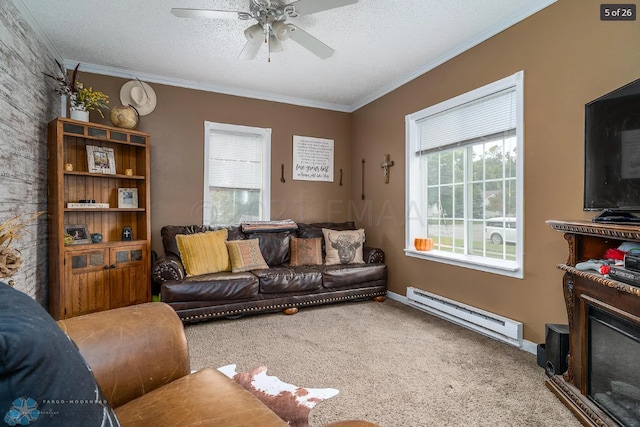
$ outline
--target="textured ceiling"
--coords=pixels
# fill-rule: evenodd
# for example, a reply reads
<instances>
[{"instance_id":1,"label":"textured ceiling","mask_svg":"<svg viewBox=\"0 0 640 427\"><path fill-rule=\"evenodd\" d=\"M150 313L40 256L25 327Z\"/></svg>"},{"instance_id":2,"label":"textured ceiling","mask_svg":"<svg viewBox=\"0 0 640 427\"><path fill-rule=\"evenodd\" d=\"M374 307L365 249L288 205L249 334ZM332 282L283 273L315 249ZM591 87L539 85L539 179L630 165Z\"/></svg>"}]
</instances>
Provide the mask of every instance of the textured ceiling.
<instances>
[{"instance_id":1,"label":"textured ceiling","mask_svg":"<svg viewBox=\"0 0 640 427\"><path fill-rule=\"evenodd\" d=\"M147 81L345 111L352 111L551 4L556 0L360 0L355 4L289 20L336 50L332 57L321 60L291 40L284 41L284 52L271 54L271 62L267 62L267 48L262 48L255 60L240 60L239 55L246 41L243 32L253 21L179 18L169 13L173 7L248 11L249 0L12 0L17 7L68 67L81 62L80 70L129 78L136 76Z\"/></svg>"}]
</instances>

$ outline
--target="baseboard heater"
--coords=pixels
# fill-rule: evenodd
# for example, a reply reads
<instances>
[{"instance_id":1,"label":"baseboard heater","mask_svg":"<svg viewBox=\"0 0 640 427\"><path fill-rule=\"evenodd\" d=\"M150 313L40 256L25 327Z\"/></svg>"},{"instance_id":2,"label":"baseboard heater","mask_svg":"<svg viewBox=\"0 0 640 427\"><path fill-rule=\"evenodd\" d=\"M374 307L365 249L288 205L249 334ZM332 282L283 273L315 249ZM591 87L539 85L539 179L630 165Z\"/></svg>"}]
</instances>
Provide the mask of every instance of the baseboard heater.
<instances>
[{"instance_id":1,"label":"baseboard heater","mask_svg":"<svg viewBox=\"0 0 640 427\"><path fill-rule=\"evenodd\" d=\"M407 294L408 304L414 307L462 326L490 337L517 347L522 347L523 343L522 328L522 323L437 295L412 287L407 287Z\"/></svg>"}]
</instances>

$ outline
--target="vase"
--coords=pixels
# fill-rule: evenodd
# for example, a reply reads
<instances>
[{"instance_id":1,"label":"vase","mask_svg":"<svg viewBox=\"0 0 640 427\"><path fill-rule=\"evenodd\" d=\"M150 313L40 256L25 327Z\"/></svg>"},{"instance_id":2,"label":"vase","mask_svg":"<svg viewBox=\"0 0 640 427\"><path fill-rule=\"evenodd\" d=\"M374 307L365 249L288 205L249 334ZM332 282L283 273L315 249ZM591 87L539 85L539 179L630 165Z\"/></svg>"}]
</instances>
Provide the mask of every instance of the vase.
<instances>
[{"instance_id":1,"label":"vase","mask_svg":"<svg viewBox=\"0 0 640 427\"><path fill-rule=\"evenodd\" d=\"M70 111L70 118L76 120L85 122L89 122L89 112L86 110L79 109L75 108L71 108Z\"/></svg>"}]
</instances>

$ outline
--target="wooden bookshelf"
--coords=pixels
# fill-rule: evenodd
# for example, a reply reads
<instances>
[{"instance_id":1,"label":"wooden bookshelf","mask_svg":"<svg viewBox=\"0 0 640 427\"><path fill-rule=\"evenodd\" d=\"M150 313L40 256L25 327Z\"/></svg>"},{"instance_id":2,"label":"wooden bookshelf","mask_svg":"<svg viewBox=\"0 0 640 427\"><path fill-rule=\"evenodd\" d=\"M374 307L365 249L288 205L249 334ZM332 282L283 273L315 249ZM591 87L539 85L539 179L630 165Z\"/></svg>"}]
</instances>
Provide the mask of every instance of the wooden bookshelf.
<instances>
[{"instance_id":1,"label":"wooden bookshelf","mask_svg":"<svg viewBox=\"0 0 640 427\"><path fill-rule=\"evenodd\" d=\"M150 301L149 265L150 233L149 134L63 118L59 118L49 123L48 133L49 149L49 310L54 319L62 319L98 311ZM86 146L94 146L112 150L115 174L90 172ZM102 233L102 242L65 245L64 240L66 227L70 225L85 226L89 234ZM118 188L134 188L138 197L138 207L118 208ZM75 203L86 199L109 204L109 208L67 208L67 203ZM122 227L131 227L132 241L122 241ZM65 164L71 164L74 170L66 170ZM126 169L131 169L132 175L125 174Z\"/></svg>"}]
</instances>

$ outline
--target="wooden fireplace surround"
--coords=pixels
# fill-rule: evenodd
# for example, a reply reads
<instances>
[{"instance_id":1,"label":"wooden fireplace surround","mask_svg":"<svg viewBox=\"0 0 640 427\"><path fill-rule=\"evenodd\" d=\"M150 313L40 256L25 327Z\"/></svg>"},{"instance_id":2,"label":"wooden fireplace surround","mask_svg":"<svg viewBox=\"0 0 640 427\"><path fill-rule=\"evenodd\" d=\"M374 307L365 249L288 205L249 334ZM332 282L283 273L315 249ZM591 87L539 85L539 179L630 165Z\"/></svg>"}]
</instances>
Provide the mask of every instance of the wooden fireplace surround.
<instances>
[{"instance_id":1,"label":"wooden fireplace surround","mask_svg":"<svg viewBox=\"0 0 640 427\"><path fill-rule=\"evenodd\" d=\"M587 342L586 338L587 310L588 306L594 306L634 323L640 325L640 288L610 279L592 270L580 271L575 268L576 263L593 259L602 259L606 250L610 248L616 248L624 241L640 241L640 225L617 225L575 221L564 221L550 220L546 222L555 230L564 232L564 238L568 242L569 254L567 263L556 266L564 271L563 284L564 297L568 316L570 342L569 346L568 369L563 375L552 375L545 384L576 416L586 426L603 427L620 425L587 397Z\"/></svg>"}]
</instances>

